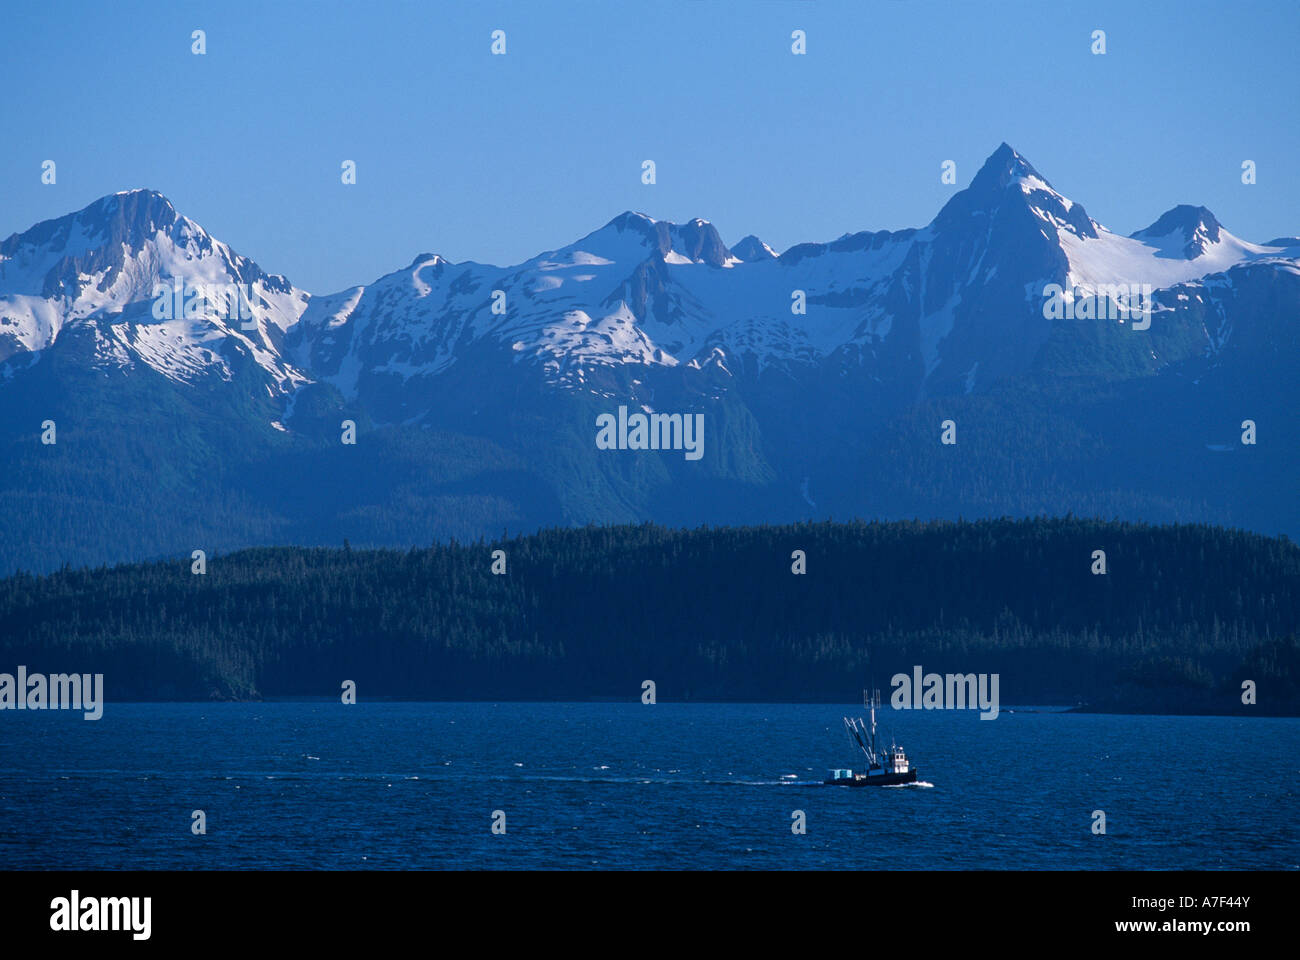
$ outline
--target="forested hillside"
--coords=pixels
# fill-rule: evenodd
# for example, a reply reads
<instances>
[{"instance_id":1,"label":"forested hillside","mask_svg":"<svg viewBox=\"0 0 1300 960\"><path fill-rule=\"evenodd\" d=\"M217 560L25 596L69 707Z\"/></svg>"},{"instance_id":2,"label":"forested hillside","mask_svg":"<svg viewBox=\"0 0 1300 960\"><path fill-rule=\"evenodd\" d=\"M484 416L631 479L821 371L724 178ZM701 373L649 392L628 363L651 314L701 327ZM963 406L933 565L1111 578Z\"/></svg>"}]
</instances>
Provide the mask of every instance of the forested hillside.
<instances>
[{"instance_id":1,"label":"forested hillside","mask_svg":"<svg viewBox=\"0 0 1300 960\"><path fill-rule=\"evenodd\" d=\"M449 544L411 551L273 548L209 557L205 574L192 573L189 559L0 579L0 670L103 672L109 700L338 696L343 680L356 681L359 697L526 699L639 698L643 680L655 680L659 700L742 699L853 701L870 680L887 691L890 676L921 664L927 672L999 673L1002 704L1069 704L1116 711L1300 713L1300 548L1288 540L1205 526L1151 526L1069 518L911 523L827 523L772 527L671 529L650 525L553 530L494 543ZM1258 704L1241 705L1242 680L1256 682ZM493 550L505 551L505 574L493 574ZM794 551L806 556L806 574L792 573ZM1096 550L1105 551L1106 574L1093 574Z\"/></svg>"}]
</instances>

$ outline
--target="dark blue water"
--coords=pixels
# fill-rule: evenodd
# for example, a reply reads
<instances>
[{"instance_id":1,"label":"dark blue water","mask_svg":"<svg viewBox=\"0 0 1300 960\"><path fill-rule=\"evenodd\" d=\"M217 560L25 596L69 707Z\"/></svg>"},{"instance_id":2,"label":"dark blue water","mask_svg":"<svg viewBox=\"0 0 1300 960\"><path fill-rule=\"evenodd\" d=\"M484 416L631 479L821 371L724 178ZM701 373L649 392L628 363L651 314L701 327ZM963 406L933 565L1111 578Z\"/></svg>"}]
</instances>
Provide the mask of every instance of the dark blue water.
<instances>
[{"instance_id":1,"label":"dark blue water","mask_svg":"<svg viewBox=\"0 0 1300 960\"><path fill-rule=\"evenodd\" d=\"M811 705L316 703L109 705L97 723L59 712L0 713L0 862L8 868L802 868L886 869L973 868L1297 869L1300 863L1300 720L1143 717L1016 712L981 722L974 712L885 710L885 727L907 748L926 785L863 790L820 785L830 766L857 766L839 717L853 708ZM191 810L206 811L208 835L191 835ZM1106 812L1106 836L1092 835L1092 810ZM506 814L506 834L490 832L494 809ZM806 814L807 834L791 833L794 810Z\"/></svg>"}]
</instances>

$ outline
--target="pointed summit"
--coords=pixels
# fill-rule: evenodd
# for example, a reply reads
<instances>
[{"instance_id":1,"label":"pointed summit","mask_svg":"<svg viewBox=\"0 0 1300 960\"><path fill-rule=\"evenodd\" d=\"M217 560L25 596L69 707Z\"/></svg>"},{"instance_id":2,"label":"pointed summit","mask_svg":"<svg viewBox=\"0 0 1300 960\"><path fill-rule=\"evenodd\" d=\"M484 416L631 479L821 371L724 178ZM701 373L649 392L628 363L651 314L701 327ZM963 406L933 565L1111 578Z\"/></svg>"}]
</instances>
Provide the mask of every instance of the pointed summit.
<instances>
[{"instance_id":1,"label":"pointed summit","mask_svg":"<svg viewBox=\"0 0 1300 960\"><path fill-rule=\"evenodd\" d=\"M732 255L743 262L754 262L775 259L779 256L772 248L752 234L744 238L731 248Z\"/></svg>"},{"instance_id":2,"label":"pointed summit","mask_svg":"<svg viewBox=\"0 0 1300 960\"><path fill-rule=\"evenodd\" d=\"M1081 238L1091 239L1097 237L1096 227L1082 206L1062 196L1027 160L1004 141L989 157L966 189L956 194L944 207L933 222L940 226L954 226L976 216L991 215L1005 209L1022 209L1033 215L1034 219L1065 229Z\"/></svg>"},{"instance_id":3,"label":"pointed summit","mask_svg":"<svg viewBox=\"0 0 1300 960\"><path fill-rule=\"evenodd\" d=\"M1148 227L1132 234L1131 238L1141 240L1168 252L1176 251L1187 259L1194 259L1204 253L1208 247L1220 242L1222 228L1213 213L1204 206L1181 204L1169 210Z\"/></svg>"},{"instance_id":4,"label":"pointed summit","mask_svg":"<svg viewBox=\"0 0 1300 960\"><path fill-rule=\"evenodd\" d=\"M1038 179L1050 189L1051 185L1035 169L1028 161L1006 142L1002 142L998 148L989 156L971 183L969 189L978 192L1002 190L1015 179L1032 177Z\"/></svg>"}]
</instances>

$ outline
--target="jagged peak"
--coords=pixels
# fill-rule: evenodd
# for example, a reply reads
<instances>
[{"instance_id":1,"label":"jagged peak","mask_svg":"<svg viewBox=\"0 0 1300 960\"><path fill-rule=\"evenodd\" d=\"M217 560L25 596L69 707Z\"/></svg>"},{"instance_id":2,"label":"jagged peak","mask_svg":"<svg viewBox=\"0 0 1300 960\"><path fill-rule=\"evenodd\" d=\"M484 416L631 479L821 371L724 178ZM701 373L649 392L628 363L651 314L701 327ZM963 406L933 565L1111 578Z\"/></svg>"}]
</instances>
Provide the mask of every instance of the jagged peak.
<instances>
[{"instance_id":1,"label":"jagged peak","mask_svg":"<svg viewBox=\"0 0 1300 960\"><path fill-rule=\"evenodd\" d=\"M646 214L628 210L613 218L600 229L578 241L578 245L586 245L594 238L612 231L620 234L630 231L638 235L663 258L676 254L689 260L717 266L723 266L730 255L717 230L709 221L698 217L681 224L652 218Z\"/></svg>"},{"instance_id":2,"label":"jagged peak","mask_svg":"<svg viewBox=\"0 0 1300 960\"><path fill-rule=\"evenodd\" d=\"M416 255L406 269L413 269L419 266L438 265L449 264L449 261L441 255L428 252L424 252Z\"/></svg>"},{"instance_id":3,"label":"jagged peak","mask_svg":"<svg viewBox=\"0 0 1300 960\"><path fill-rule=\"evenodd\" d=\"M998 148L988 157L971 183L968 189L975 190L990 188L1001 190L1015 180L1032 177L1041 181L1050 188L1050 183L1034 168L1032 164L1007 143L1003 141Z\"/></svg>"},{"instance_id":4,"label":"jagged peak","mask_svg":"<svg viewBox=\"0 0 1300 960\"><path fill-rule=\"evenodd\" d=\"M198 224L180 215L169 199L157 190L142 188L113 193L101 197L77 211L37 223L21 233L15 233L0 243L0 255L12 255L18 248L43 249L68 256L79 256L87 251L122 247L137 248L163 232L170 233L180 228L186 235L197 238L201 245L208 246L215 243Z\"/></svg>"},{"instance_id":5,"label":"jagged peak","mask_svg":"<svg viewBox=\"0 0 1300 960\"><path fill-rule=\"evenodd\" d=\"M1187 204L1179 204L1164 213L1154 222L1147 227L1131 235L1135 239L1161 238L1180 233L1186 242L1191 243L1199 232L1211 243L1218 242L1222 226L1210 210L1203 206Z\"/></svg>"},{"instance_id":6,"label":"jagged peak","mask_svg":"<svg viewBox=\"0 0 1300 960\"><path fill-rule=\"evenodd\" d=\"M666 257L670 253L676 253L692 261L703 262L713 266L723 266L730 257L730 253L717 230L710 222L696 217L687 223L679 225L666 222L656 223L660 236L660 253Z\"/></svg>"},{"instance_id":7,"label":"jagged peak","mask_svg":"<svg viewBox=\"0 0 1300 960\"><path fill-rule=\"evenodd\" d=\"M765 260L776 259L779 255L769 246L751 233L745 237L730 249L732 256L743 262L756 262Z\"/></svg>"},{"instance_id":8,"label":"jagged peak","mask_svg":"<svg viewBox=\"0 0 1300 960\"><path fill-rule=\"evenodd\" d=\"M83 219L88 216L110 217L119 212L126 222L140 221L163 225L169 225L179 219L180 215L170 200L161 192L146 188L137 188L104 196L73 216Z\"/></svg>"},{"instance_id":9,"label":"jagged peak","mask_svg":"<svg viewBox=\"0 0 1300 960\"><path fill-rule=\"evenodd\" d=\"M1010 197L1022 208L1040 220L1068 230L1082 238L1090 239L1098 237L1096 226L1081 205L1058 193L1048 180L1040 174L1026 158L1004 141L987 159L968 187L953 196L932 222L940 226L950 225L976 215L988 213L1003 207Z\"/></svg>"}]
</instances>

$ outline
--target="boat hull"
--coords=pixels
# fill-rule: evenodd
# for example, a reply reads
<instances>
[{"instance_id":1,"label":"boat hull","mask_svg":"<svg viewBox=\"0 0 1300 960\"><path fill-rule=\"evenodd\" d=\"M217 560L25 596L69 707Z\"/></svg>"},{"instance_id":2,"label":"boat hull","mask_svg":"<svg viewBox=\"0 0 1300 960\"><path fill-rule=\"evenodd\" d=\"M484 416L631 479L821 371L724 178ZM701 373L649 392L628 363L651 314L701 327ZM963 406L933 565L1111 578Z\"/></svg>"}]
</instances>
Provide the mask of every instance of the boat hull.
<instances>
[{"instance_id":1,"label":"boat hull","mask_svg":"<svg viewBox=\"0 0 1300 960\"><path fill-rule=\"evenodd\" d=\"M884 773L844 778L829 778L824 782L828 785L833 785L854 787L899 785L916 782L918 778L917 770L913 769L905 773Z\"/></svg>"}]
</instances>

